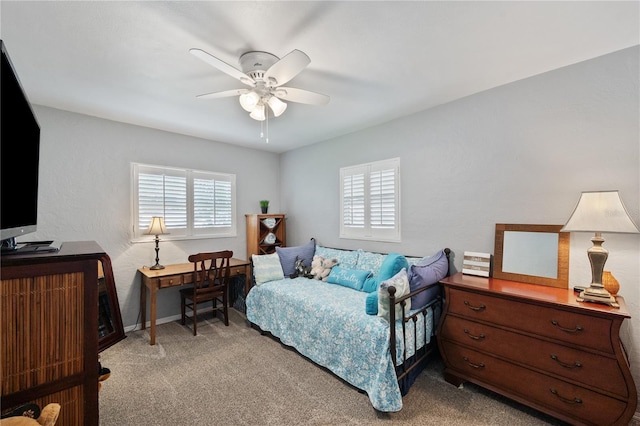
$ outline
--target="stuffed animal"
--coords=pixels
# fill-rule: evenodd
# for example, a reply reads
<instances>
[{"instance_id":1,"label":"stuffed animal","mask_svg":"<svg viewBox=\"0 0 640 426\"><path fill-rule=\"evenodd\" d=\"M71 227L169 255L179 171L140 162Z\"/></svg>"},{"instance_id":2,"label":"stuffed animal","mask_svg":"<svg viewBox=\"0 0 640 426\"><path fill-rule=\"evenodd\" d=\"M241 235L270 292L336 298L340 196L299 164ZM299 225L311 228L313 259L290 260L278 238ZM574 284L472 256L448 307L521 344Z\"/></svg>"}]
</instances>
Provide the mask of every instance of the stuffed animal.
<instances>
[{"instance_id":1,"label":"stuffed animal","mask_svg":"<svg viewBox=\"0 0 640 426\"><path fill-rule=\"evenodd\" d=\"M294 272L288 276L293 279L293 278L302 277L310 278L309 274L311 267L306 265L305 266L304 260L297 257L296 258L294 265Z\"/></svg>"},{"instance_id":2,"label":"stuffed animal","mask_svg":"<svg viewBox=\"0 0 640 426\"><path fill-rule=\"evenodd\" d=\"M337 259L327 259L321 256L314 255L312 262L312 267L310 273L314 279L319 280L327 281L327 278L333 266L337 265L338 262Z\"/></svg>"},{"instance_id":3,"label":"stuffed animal","mask_svg":"<svg viewBox=\"0 0 640 426\"><path fill-rule=\"evenodd\" d=\"M48 403L41 411L37 420L29 416L26 411L23 415L17 415L10 417L3 418L0 422L1 426L54 426L59 416L61 405L56 403Z\"/></svg>"},{"instance_id":4,"label":"stuffed animal","mask_svg":"<svg viewBox=\"0 0 640 426\"><path fill-rule=\"evenodd\" d=\"M310 278L311 276L310 275L311 267L304 264L304 260L302 259L297 258L295 262L295 272L289 276L291 277L289 278L295 278L299 276L302 277Z\"/></svg>"},{"instance_id":5,"label":"stuffed animal","mask_svg":"<svg viewBox=\"0 0 640 426\"><path fill-rule=\"evenodd\" d=\"M314 255L312 260L310 273L313 277L315 279L321 279L321 273L323 272L322 261L325 258L318 255Z\"/></svg>"}]
</instances>

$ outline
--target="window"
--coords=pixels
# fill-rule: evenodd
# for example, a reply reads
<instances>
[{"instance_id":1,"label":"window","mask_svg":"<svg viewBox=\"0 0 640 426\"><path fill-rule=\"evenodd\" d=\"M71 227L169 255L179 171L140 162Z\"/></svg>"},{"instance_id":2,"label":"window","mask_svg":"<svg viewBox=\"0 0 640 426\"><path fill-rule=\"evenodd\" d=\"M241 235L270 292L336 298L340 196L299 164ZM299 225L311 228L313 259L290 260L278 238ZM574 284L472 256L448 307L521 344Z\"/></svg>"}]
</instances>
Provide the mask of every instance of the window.
<instances>
[{"instance_id":1,"label":"window","mask_svg":"<svg viewBox=\"0 0 640 426\"><path fill-rule=\"evenodd\" d=\"M341 218L340 237L346 238L400 242L400 197L399 172L400 162L399 158L347 167L340 169Z\"/></svg>"},{"instance_id":2,"label":"window","mask_svg":"<svg viewBox=\"0 0 640 426\"><path fill-rule=\"evenodd\" d=\"M134 163L132 168L133 178L133 228L134 240L144 236L153 216L163 216L170 238L226 237L236 236L235 201L235 175L138 164Z\"/></svg>"}]
</instances>

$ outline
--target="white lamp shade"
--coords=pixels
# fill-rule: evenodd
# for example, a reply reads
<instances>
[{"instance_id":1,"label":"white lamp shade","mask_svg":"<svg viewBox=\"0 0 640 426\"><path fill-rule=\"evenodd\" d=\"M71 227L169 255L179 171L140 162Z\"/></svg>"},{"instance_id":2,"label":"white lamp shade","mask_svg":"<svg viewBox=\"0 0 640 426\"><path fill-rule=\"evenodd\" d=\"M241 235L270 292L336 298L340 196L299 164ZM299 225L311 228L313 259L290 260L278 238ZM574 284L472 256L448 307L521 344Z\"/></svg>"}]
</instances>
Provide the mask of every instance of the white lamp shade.
<instances>
[{"instance_id":1,"label":"white lamp shade","mask_svg":"<svg viewBox=\"0 0 640 426\"><path fill-rule=\"evenodd\" d=\"M640 233L638 228L631 219L620 197L619 191L604 191L582 192L581 196L569 220L561 230L563 232L595 232L618 233Z\"/></svg>"},{"instance_id":2,"label":"white lamp shade","mask_svg":"<svg viewBox=\"0 0 640 426\"><path fill-rule=\"evenodd\" d=\"M279 117L286 109L288 105L284 102L283 102L278 98L274 96L271 96L268 101L269 106L273 112L275 117Z\"/></svg>"},{"instance_id":3,"label":"white lamp shade","mask_svg":"<svg viewBox=\"0 0 640 426\"><path fill-rule=\"evenodd\" d=\"M265 108L264 104L260 103L255 106L255 107L251 113L250 112L250 117L256 120L261 121L265 120Z\"/></svg>"},{"instance_id":4,"label":"white lamp shade","mask_svg":"<svg viewBox=\"0 0 640 426\"><path fill-rule=\"evenodd\" d=\"M149 227L146 234L151 235L161 235L168 234L164 221L163 217L152 217Z\"/></svg>"},{"instance_id":5,"label":"white lamp shade","mask_svg":"<svg viewBox=\"0 0 640 426\"><path fill-rule=\"evenodd\" d=\"M248 112L252 112L256 106L260 99L259 95L252 91L247 93L246 93L239 96L239 101L243 109L244 109Z\"/></svg>"}]
</instances>

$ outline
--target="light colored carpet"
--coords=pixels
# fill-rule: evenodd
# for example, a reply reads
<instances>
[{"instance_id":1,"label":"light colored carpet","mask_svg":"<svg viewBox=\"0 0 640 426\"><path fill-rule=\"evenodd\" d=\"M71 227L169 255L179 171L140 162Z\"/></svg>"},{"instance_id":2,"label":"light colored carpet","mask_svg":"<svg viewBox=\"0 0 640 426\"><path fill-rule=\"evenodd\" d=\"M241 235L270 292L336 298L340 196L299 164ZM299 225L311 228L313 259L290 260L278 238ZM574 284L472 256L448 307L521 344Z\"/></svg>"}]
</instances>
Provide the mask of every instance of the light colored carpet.
<instances>
[{"instance_id":1,"label":"light colored carpet","mask_svg":"<svg viewBox=\"0 0 640 426\"><path fill-rule=\"evenodd\" d=\"M368 425L384 424L405 425L559 425L563 423L471 384L459 389L443 380L442 363L438 357L432 361L403 399L403 409L396 413L381 413L373 409L366 394L359 392L330 373L272 339L249 327L243 315L232 309L230 313L230 324L227 328L220 320L205 316L199 321L198 336L193 337L191 330L175 322L158 325L155 346L150 346L148 331L128 332L128 337L102 353L100 362L111 370L111 377L103 382L99 395L101 426L146 425Z\"/></svg>"}]
</instances>

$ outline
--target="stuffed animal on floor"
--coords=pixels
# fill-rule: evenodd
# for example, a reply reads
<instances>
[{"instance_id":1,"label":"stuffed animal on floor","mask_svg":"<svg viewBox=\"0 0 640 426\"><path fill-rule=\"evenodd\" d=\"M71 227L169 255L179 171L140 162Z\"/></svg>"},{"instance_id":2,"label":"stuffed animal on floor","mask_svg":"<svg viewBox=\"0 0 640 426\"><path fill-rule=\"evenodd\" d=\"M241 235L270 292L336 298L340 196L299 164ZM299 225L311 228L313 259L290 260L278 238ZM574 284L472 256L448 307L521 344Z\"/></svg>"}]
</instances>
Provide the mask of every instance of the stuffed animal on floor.
<instances>
[{"instance_id":1,"label":"stuffed animal on floor","mask_svg":"<svg viewBox=\"0 0 640 426\"><path fill-rule=\"evenodd\" d=\"M318 255L314 255L312 262L310 274L312 275L314 279L319 280L327 281L327 278L333 266L337 265L338 262L337 259L327 259L323 257Z\"/></svg>"},{"instance_id":2,"label":"stuffed animal on floor","mask_svg":"<svg viewBox=\"0 0 640 426\"><path fill-rule=\"evenodd\" d=\"M56 403L50 403L41 410L37 419L30 417L34 412L33 410L27 410L22 414L18 414L14 416L3 418L0 422L1 426L54 426L59 416L61 405Z\"/></svg>"}]
</instances>

